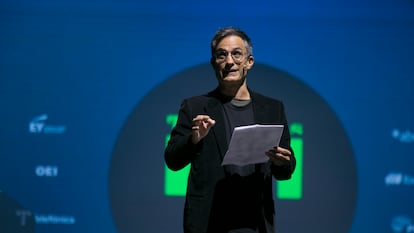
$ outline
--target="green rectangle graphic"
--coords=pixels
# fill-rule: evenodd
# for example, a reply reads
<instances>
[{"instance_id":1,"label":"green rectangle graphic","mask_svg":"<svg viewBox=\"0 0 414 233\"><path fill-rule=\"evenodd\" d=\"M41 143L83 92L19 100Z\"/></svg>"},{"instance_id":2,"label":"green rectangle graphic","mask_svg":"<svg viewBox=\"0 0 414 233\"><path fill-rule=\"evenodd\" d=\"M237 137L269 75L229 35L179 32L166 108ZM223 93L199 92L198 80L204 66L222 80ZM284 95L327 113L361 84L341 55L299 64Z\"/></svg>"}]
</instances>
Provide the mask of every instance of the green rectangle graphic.
<instances>
[{"instance_id":1,"label":"green rectangle graphic","mask_svg":"<svg viewBox=\"0 0 414 233\"><path fill-rule=\"evenodd\" d=\"M190 165L187 165L186 167L181 170L177 171L173 171L169 169L165 166L165 183L164 194L167 196L185 196L186 193L188 176L190 168Z\"/></svg>"},{"instance_id":2,"label":"green rectangle graphic","mask_svg":"<svg viewBox=\"0 0 414 233\"><path fill-rule=\"evenodd\" d=\"M277 197L280 199L302 199L302 194L303 160L303 138L291 138L291 144L292 148L295 154L296 162L296 167L295 171L290 179L285 181L277 181Z\"/></svg>"}]
</instances>

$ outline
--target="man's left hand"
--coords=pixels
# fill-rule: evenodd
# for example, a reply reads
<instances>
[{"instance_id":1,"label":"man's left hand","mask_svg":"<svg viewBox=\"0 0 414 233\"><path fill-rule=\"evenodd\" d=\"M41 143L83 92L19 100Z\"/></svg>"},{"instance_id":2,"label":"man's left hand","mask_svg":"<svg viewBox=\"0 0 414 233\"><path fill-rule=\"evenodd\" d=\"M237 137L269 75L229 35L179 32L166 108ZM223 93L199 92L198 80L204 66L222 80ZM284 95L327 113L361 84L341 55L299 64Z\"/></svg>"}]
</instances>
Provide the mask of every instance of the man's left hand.
<instances>
[{"instance_id":1,"label":"man's left hand","mask_svg":"<svg viewBox=\"0 0 414 233\"><path fill-rule=\"evenodd\" d=\"M290 162L291 151L281 147L274 147L274 148L270 150L265 153L270 159L273 164L277 166L279 166L288 165Z\"/></svg>"}]
</instances>

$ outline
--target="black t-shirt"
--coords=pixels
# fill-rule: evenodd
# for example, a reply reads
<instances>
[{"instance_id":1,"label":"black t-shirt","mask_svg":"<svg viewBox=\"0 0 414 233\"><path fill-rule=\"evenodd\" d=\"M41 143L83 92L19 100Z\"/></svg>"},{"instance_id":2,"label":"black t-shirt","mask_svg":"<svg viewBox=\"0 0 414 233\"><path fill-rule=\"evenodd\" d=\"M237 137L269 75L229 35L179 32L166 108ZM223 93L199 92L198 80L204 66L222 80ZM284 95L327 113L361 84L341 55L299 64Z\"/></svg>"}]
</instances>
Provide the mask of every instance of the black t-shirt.
<instances>
[{"instance_id":1,"label":"black t-shirt","mask_svg":"<svg viewBox=\"0 0 414 233\"><path fill-rule=\"evenodd\" d=\"M260 216L262 216L258 202L258 196L261 188L256 186L261 182L257 182L258 179L262 180L263 175L260 171L260 166L253 164L244 166L226 165L224 167L227 177L223 182L221 187L226 187L224 196L222 202L223 205L228 205L223 209L226 209L228 214L234 216L238 216L235 218L227 218L236 221L233 223L229 223L229 229L226 233L255 233L259 232ZM227 142L230 142L232 133L235 127L250 125L255 123L251 100L239 100L234 99L223 103L224 116L226 128ZM243 223L237 223L238 221Z\"/></svg>"}]
</instances>

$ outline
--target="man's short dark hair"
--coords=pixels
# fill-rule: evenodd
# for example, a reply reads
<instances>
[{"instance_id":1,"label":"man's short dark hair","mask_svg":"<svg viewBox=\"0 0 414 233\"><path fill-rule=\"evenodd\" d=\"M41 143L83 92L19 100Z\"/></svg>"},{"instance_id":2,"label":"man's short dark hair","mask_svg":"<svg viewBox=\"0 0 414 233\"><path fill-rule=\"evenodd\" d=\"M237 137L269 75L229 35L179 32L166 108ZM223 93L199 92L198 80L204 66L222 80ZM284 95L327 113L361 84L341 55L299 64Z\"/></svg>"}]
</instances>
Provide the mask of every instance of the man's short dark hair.
<instances>
[{"instance_id":1,"label":"man's short dark hair","mask_svg":"<svg viewBox=\"0 0 414 233\"><path fill-rule=\"evenodd\" d=\"M217 46L220 42L220 41L226 37L231 36L237 36L241 38L244 42L248 55L252 55L252 44L250 39L246 33L241 30L240 29L229 26L218 30L213 37L211 41L211 49L212 55L214 54Z\"/></svg>"}]
</instances>

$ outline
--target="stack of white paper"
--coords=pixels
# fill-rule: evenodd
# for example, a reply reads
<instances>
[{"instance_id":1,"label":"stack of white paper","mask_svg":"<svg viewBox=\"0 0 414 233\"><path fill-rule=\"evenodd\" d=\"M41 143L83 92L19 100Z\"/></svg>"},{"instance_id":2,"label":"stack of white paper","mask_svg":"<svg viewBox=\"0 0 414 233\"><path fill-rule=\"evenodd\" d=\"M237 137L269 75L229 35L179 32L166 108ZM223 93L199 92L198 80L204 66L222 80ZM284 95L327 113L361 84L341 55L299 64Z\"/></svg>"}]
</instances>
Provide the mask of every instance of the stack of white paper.
<instances>
[{"instance_id":1,"label":"stack of white paper","mask_svg":"<svg viewBox=\"0 0 414 233\"><path fill-rule=\"evenodd\" d=\"M250 164L254 164L267 162L269 158L265 154L265 152L279 145L280 140L282 135L284 126L282 125L264 125L257 124L253 125L236 127L233 132L229 146L222 163L222 165L232 165L244 166Z\"/></svg>"}]
</instances>

